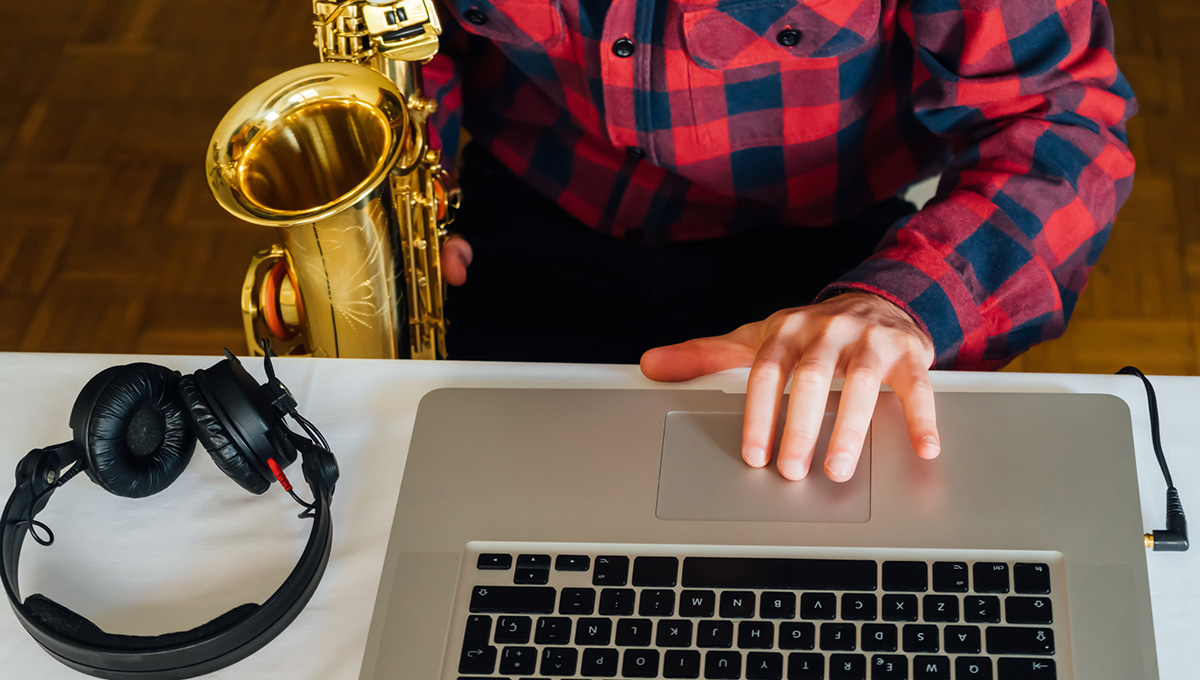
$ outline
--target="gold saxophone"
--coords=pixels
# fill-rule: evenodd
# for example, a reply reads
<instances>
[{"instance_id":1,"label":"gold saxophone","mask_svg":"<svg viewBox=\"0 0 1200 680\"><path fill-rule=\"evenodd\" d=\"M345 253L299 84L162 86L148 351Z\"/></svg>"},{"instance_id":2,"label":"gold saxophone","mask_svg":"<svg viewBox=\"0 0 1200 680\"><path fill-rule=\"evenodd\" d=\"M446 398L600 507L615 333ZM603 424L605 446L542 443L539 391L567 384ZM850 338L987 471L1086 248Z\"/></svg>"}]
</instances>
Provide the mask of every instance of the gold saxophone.
<instances>
[{"instance_id":1,"label":"gold saxophone","mask_svg":"<svg viewBox=\"0 0 1200 680\"><path fill-rule=\"evenodd\" d=\"M253 257L242 290L243 319L250 352L261 355L260 340L269 338L277 354L370 358L445 358L446 352L440 248L459 200L440 164L440 151L429 148L428 119L437 104L424 96L420 67L436 54L441 29L433 0L351 0L339 3L313 0L314 24L321 61L271 78L244 96L222 119L211 140L206 165L210 187L222 207L247 222L282 228L283 242Z\"/></svg>"}]
</instances>

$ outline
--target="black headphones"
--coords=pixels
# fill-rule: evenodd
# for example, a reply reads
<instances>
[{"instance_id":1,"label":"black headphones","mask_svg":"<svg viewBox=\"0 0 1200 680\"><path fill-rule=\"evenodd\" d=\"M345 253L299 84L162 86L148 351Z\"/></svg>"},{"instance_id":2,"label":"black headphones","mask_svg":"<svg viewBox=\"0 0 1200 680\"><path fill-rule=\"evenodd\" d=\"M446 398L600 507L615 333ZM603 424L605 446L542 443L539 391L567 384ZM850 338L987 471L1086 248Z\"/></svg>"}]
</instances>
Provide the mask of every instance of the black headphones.
<instances>
[{"instance_id":1,"label":"black headphones","mask_svg":"<svg viewBox=\"0 0 1200 680\"><path fill-rule=\"evenodd\" d=\"M106 369L89 381L76 400L70 418L73 441L31 451L16 466L16 487L4 508L2 533L3 585L17 618L38 643L57 660L79 671L101 678L190 678L227 667L263 647L293 621L313 594L328 562L332 544L331 500L339 473L336 460L320 432L296 411L296 400L274 374L269 345L264 345L268 382L261 386L227 350L225 360L187 376L158 365L137 363ZM53 543L53 532L36 518L57 488L81 472L105 490L124 497L145 497L163 490L179 477L189 460L198 438L222 471L249 492L262 495L276 478L306 510L300 516L314 521L301 559L281 587L262 604L244 604L192 630L150 636L108 634L84 617L38 593L22 600L18 590L18 562L26 532L42 545ZM314 501L305 504L293 491L282 471L298 456ZM283 416L291 414L307 435L290 431Z\"/></svg>"}]
</instances>

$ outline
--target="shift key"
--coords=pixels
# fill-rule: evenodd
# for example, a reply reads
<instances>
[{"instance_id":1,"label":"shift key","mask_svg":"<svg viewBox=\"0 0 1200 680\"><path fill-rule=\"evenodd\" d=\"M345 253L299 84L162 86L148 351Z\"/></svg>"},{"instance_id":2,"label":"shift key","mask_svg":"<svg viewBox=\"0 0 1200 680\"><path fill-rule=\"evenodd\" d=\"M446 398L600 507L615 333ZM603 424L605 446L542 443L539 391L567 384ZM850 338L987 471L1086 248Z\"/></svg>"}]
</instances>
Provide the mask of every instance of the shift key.
<instances>
[{"instance_id":1,"label":"shift key","mask_svg":"<svg viewBox=\"0 0 1200 680\"><path fill-rule=\"evenodd\" d=\"M473 589L469 609L473 613L543 614L549 614L554 612L556 593L555 589L551 587L489 586L477 586Z\"/></svg>"}]
</instances>

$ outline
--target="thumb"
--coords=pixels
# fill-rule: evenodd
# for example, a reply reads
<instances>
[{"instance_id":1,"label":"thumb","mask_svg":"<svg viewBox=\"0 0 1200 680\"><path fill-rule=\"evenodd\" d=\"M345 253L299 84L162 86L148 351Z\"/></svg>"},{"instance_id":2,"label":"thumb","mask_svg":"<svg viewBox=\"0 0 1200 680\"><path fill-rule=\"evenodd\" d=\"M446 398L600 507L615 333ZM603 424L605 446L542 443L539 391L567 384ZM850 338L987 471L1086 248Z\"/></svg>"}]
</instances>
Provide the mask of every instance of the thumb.
<instances>
[{"instance_id":1,"label":"thumb","mask_svg":"<svg viewBox=\"0 0 1200 680\"><path fill-rule=\"evenodd\" d=\"M452 236L446 240L441 249L440 260L444 279L449 285L459 286L466 282L467 275L467 269L473 258L473 250L467 241L460 236Z\"/></svg>"},{"instance_id":2,"label":"thumb","mask_svg":"<svg viewBox=\"0 0 1200 680\"><path fill-rule=\"evenodd\" d=\"M662 382L678 382L729 369L752 365L755 353L752 348L727 335L691 340L683 343L650 349L641 356L640 366L643 373L649 379Z\"/></svg>"}]
</instances>

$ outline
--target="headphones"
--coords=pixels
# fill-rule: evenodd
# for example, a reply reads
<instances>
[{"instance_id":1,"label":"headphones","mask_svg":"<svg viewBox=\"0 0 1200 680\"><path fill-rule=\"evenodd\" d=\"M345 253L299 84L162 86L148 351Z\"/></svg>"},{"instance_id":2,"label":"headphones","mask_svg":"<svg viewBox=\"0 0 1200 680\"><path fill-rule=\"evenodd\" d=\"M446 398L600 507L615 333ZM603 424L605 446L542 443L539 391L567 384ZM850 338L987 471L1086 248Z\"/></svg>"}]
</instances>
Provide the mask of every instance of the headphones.
<instances>
[{"instance_id":1,"label":"headphones","mask_svg":"<svg viewBox=\"0 0 1200 680\"><path fill-rule=\"evenodd\" d=\"M31 451L17 464L17 484L4 509L2 541L3 585L17 618L38 643L57 660L84 673L103 678L190 678L227 667L263 647L293 621L312 596L328 562L332 544L331 500L339 473L336 460L320 432L297 412L295 399L274 373L269 345L264 344L267 384L259 384L230 352L216 365L187 376L158 365L138 363L108 368L91 379L76 400L69 419L73 441ZM35 517L43 510L56 489L81 472L108 492L135 499L158 493L177 479L190 460L197 438L223 472L250 493L263 494L275 479L306 509L300 516L314 521L300 561L278 590L261 604L243 604L192 630L147 637L107 633L84 617L38 593L22 600L18 590L18 562L26 532L42 545L53 543L53 532ZM310 504L299 499L282 471L297 458L314 499ZM293 433L283 420L290 414L306 434Z\"/></svg>"}]
</instances>

